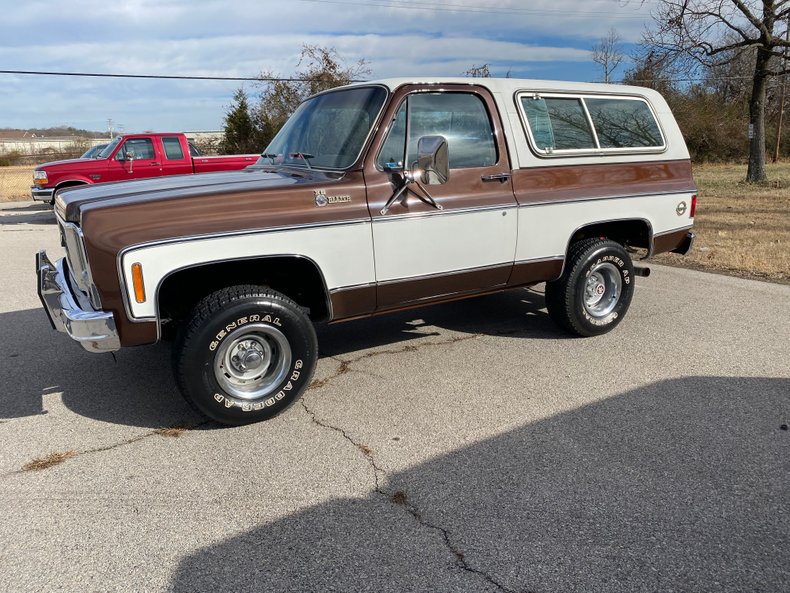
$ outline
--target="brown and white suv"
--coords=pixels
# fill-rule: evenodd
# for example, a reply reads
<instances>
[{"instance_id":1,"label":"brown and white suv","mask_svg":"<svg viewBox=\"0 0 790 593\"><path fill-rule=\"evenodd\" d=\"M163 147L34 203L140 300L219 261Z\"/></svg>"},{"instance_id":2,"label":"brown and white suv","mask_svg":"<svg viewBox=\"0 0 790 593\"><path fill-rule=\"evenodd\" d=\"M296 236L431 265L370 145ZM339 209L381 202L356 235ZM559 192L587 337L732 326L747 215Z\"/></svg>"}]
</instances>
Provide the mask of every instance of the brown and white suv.
<instances>
[{"instance_id":1,"label":"brown and white suv","mask_svg":"<svg viewBox=\"0 0 790 593\"><path fill-rule=\"evenodd\" d=\"M164 335L175 334L175 371L182 393L200 412L223 423L238 424L269 418L295 401L309 383L318 356L314 321L337 322L417 306L546 282L546 303L551 317L568 332L589 337L609 331L623 319L633 295L636 270L628 251L642 247L648 255L670 251L685 253L691 247L696 194L688 152L668 106L659 94L645 88L507 79L395 79L343 87L311 97L301 105L253 166L243 171L109 184L64 191L54 206L67 256L53 264L42 251L37 257L40 295L54 326L96 353L156 342Z\"/></svg>"}]
</instances>

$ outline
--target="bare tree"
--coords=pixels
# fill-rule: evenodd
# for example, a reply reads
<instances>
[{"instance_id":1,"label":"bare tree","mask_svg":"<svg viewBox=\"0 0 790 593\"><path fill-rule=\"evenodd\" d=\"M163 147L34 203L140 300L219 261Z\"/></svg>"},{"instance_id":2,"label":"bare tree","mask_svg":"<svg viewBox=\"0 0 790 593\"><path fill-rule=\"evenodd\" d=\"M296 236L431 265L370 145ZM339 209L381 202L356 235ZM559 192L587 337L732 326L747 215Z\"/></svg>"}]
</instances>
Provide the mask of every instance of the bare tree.
<instances>
[{"instance_id":1,"label":"bare tree","mask_svg":"<svg viewBox=\"0 0 790 593\"><path fill-rule=\"evenodd\" d=\"M272 72L262 72L259 77L261 81L261 98L254 115L255 122L261 146L265 147L299 105L306 98L319 92L350 83L357 79L370 73L367 60L362 59L349 65L343 59L333 48L305 44L302 48L296 72L290 79L280 79Z\"/></svg>"},{"instance_id":2,"label":"bare tree","mask_svg":"<svg viewBox=\"0 0 790 593\"><path fill-rule=\"evenodd\" d=\"M462 73L464 76L469 77L487 78L491 76L489 65L487 62L479 66L474 65Z\"/></svg>"},{"instance_id":3,"label":"bare tree","mask_svg":"<svg viewBox=\"0 0 790 593\"><path fill-rule=\"evenodd\" d=\"M653 14L657 27L646 32L644 41L660 54L668 58L714 69L740 58L744 52L754 52L753 67L750 71L751 85L749 108L750 147L747 182L761 182L767 179L765 167L765 108L767 83L770 77L788 73L787 56L783 49L790 46L785 39L787 20L790 15L790 0L658 0Z\"/></svg>"},{"instance_id":4,"label":"bare tree","mask_svg":"<svg viewBox=\"0 0 790 593\"><path fill-rule=\"evenodd\" d=\"M612 74L622 63L626 59L622 49L621 38L613 27L608 31L607 35L592 47L591 51L593 61L597 63L602 67L604 75L604 82L608 83L612 82Z\"/></svg>"}]
</instances>

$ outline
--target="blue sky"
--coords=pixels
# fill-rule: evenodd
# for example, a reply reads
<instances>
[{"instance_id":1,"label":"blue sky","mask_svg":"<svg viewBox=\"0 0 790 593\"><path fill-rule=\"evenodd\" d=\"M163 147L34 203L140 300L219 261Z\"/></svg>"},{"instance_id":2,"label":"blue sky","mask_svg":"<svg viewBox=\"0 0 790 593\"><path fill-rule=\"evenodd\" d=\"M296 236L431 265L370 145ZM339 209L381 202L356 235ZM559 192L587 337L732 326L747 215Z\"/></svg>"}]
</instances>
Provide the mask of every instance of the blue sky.
<instances>
[{"instance_id":1,"label":"blue sky","mask_svg":"<svg viewBox=\"0 0 790 593\"><path fill-rule=\"evenodd\" d=\"M601 70L590 58L590 47L614 27L627 48L639 40L643 28L650 23L651 1L619 0L239 0L0 0L0 70L20 70L248 77L267 70L286 77L294 73L303 43L332 47L348 62L366 59L373 79L394 76L457 76L471 66L489 63L493 75L585 81L600 80ZM0 74L0 127L30 128L63 125L104 131L110 117L117 127L129 132L148 130L170 131L219 129L235 89L242 85L254 96L254 83L46 77Z\"/></svg>"}]
</instances>

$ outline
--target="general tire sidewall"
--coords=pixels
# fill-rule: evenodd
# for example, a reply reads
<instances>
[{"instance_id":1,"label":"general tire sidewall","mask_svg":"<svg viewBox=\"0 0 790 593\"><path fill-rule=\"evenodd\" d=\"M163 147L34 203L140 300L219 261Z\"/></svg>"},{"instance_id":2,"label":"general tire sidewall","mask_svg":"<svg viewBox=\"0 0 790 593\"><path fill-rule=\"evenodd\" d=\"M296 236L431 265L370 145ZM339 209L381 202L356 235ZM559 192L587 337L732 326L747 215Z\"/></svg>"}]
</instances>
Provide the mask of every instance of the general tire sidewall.
<instances>
[{"instance_id":1,"label":"general tire sidewall","mask_svg":"<svg viewBox=\"0 0 790 593\"><path fill-rule=\"evenodd\" d=\"M262 297L250 297L231 304L206 321L191 339L185 361L187 366L184 378L193 403L208 416L233 424L241 424L259 421L276 415L291 405L308 386L315 368L317 349L314 331L308 320L297 315L281 303ZM269 326L281 332L288 340L291 351L291 363L285 379L266 395L256 399L242 399L229 394L221 387L214 374L214 362L223 342L230 333L241 327L252 324Z\"/></svg>"},{"instance_id":2,"label":"general tire sidewall","mask_svg":"<svg viewBox=\"0 0 790 593\"><path fill-rule=\"evenodd\" d=\"M634 289L634 274L633 265L630 258L624 250L605 245L598 247L587 256L572 280L573 293L572 312L577 322L587 335L596 335L608 332L620 322L629 308ZM591 316L584 306L584 295L586 282L593 269L601 263L612 263L619 272L621 280L621 292L619 300L613 310L601 319Z\"/></svg>"}]
</instances>

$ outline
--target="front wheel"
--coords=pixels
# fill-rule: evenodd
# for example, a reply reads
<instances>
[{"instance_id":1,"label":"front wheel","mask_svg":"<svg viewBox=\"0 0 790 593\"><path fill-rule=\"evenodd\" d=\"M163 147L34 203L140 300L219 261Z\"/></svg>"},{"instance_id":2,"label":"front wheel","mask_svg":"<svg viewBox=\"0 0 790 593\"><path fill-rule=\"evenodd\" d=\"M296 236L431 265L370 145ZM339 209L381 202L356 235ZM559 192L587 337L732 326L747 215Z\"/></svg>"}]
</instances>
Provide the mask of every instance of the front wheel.
<instances>
[{"instance_id":1,"label":"front wheel","mask_svg":"<svg viewBox=\"0 0 790 593\"><path fill-rule=\"evenodd\" d=\"M317 362L317 339L312 323L302 309L290 299L276 291L248 285L222 289L204 298L194 309L191 318L174 345L174 369L180 390L189 403L205 416L225 424L240 425L267 419L279 413L295 402L308 386Z\"/></svg>"},{"instance_id":2,"label":"front wheel","mask_svg":"<svg viewBox=\"0 0 790 593\"><path fill-rule=\"evenodd\" d=\"M624 317L629 307L634 291L634 271L632 261L623 247L614 241L592 238L571 244L563 273L559 279L546 284L545 298L549 314L556 323L571 333L581 336L595 336L611 331Z\"/></svg>"}]
</instances>

